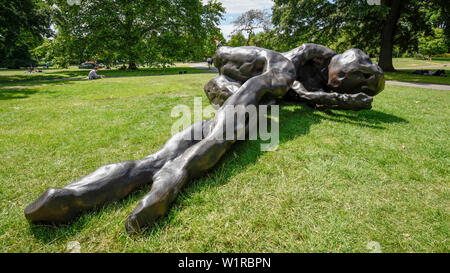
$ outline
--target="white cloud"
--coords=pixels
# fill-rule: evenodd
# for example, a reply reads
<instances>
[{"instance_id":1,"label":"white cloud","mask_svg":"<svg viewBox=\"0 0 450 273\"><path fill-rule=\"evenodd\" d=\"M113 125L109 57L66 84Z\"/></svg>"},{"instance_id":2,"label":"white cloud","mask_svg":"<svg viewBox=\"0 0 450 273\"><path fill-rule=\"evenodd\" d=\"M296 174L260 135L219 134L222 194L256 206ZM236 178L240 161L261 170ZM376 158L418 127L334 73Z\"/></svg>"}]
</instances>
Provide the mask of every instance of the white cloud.
<instances>
[{"instance_id":1,"label":"white cloud","mask_svg":"<svg viewBox=\"0 0 450 273\"><path fill-rule=\"evenodd\" d=\"M226 13L238 14L243 13L251 9L271 9L271 8L274 4L275 3L271 0L221 0L218 2L222 2L223 5L226 9ZM208 0L202 0L205 4Z\"/></svg>"},{"instance_id":2,"label":"white cloud","mask_svg":"<svg viewBox=\"0 0 450 273\"><path fill-rule=\"evenodd\" d=\"M219 26L221 30L223 35L224 35L224 38L228 40L231 36L231 32L233 31L233 25L221 25Z\"/></svg>"},{"instance_id":3,"label":"white cloud","mask_svg":"<svg viewBox=\"0 0 450 273\"><path fill-rule=\"evenodd\" d=\"M232 25L220 25L219 28L220 28L223 35L226 40L227 38L227 40L231 38L231 33L233 32L234 28L234 26ZM255 31L255 33L257 33L263 31L263 29L261 28L257 28ZM241 33L245 36L243 37L247 37L248 36L244 31L243 33Z\"/></svg>"}]
</instances>

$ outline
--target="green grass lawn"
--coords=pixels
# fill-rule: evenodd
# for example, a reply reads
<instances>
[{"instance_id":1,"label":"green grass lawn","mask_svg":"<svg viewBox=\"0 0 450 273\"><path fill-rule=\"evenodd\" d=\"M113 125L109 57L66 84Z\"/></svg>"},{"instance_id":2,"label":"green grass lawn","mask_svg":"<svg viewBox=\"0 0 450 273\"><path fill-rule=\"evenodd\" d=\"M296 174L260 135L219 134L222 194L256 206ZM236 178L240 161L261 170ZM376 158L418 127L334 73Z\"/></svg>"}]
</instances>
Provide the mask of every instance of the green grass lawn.
<instances>
[{"instance_id":1,"label":"green grass lawn","mask_svg":"<svg viewBox=\"0 0 450 273\"><path fill-rule=\"evenodd\" d=\"M387 80L391 80L407 82L429 83L434 84L443 84L450 85L450 69L445 69L446 73L446 76L428 76L413 74L411 73L416 69L408 70L399 70L396 72L385 72L385 79ZM437 69L432 69L435 70Z\"/></svg>"},{"instance_id":2,"label":"green grass lawn","mask_svg":"<svg viewBox=\"0 0 450 273\"><path fill-rule=\"evenodd\" d=\"M449 167L450 92L444 91L395 86L389 86L375 98L373 110L360 112L340 111L319 112L302 105L283 105L280 109L280 147L274 152L261 152L258 140L238 143L210 173L188 185L176 201L169 215L158 222L157 226L137 236L129 237L124 228L125 219L149 189L145 188L120 202L83 215L71 224L63 227L29 225L23 214L24 208L48 187L63 187L105 164L144 157L156 151L170 136L171 126L176 119L170 117L172 107L178 104L193 105L193 96L203 96L204 106L208 105L202 86L211 78L212 74L196 74L153 77L113 78L96 81L35 82L25 86L0 90L0 252L64 252L69 241L79 241L83 252L369 252L366 246L371 240L380 243L382 252L450 252Z\"/></svg>"},{"instance_id":3,"label":"green grass lawn","mask_svg":"<svg viewBox=\"0 0 450 273\"><path fill-rule=\"evenodd\" d=\"M447 65L447 67L450 67L450 58L440 57L433 57L432 60L425 60L418 58L414 58L410 57L408 58L394 58L392 59L394 67L397 69L400 68L426 67L431 66L436 66L436 69L441 69L445 68L444 65ZM372 58L372 62L376 62L376 58Z\"/></svg>"},{"instance_id":4,"label":"green grass lawn","mask_svg":"<svg viewBox=\"0 0 450 273\"><path fill-rule=\"evenodd\" d=\"M44 80L64 78L87 77L89 73L90 69L79 69L75 67L72 67L68 69L41 69L42 72L32 73L26 73L27 70L20 69L14 70L0 70L0 82L7 82L25 80ZM174 67L162 68L141 68L134 71L120 70L116 68L109 70L103 69L99 70L98 74L107 76L137 76L150 75L173 74L178 74L180 71L190 73L198 73L209 72L207 71L188 67L187 63L180 65L176 64Z\"/></svg>"},{"instance_id":5,"label":"green grass lawn","mask_svg":"<svg viewBox=\"0 0 450 273\"><path fill-rule=\"evenodd\" d=\"M410 67L431 66L442 66L445 64L450 64L450 58L439 57L435 57L431 60L424 60L417 58L393 58L393 64L395 68Z\"/></svg>"}]
</instances>

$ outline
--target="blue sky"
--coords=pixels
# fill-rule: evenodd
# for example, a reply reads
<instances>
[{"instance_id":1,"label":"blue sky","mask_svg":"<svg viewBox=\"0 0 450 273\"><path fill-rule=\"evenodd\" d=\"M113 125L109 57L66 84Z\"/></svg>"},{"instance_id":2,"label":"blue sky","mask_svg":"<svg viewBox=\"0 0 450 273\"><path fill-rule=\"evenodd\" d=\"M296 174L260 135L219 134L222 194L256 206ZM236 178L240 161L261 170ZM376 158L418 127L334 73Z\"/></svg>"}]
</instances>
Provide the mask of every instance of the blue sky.
<instances>
[{"instance_id":1,"label":"blue sky","mask_svg":"<svg viewBox=\"0 0 450 273\"><path fill-rule=\"evenodd\" d=\"M234 20L241 14L251 9L265 9L270 12L271 9L274 4L272 0L220 0L226 9L225 19L221 21L220 27L225 38L227 39L231 38L229 36L233 29L232 22ZM202 1L207 2L207 0Z\"/></svg>"}]
</instances>

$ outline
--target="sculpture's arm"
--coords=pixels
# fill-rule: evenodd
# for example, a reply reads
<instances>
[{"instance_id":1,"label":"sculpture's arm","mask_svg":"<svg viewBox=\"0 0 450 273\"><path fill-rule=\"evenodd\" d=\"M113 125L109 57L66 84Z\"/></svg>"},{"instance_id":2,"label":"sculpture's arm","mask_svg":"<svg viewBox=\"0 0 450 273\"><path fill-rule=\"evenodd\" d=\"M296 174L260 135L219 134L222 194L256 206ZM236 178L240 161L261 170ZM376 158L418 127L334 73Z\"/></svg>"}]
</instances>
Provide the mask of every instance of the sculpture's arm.
<instances>
[{"instance_id":1,"label":"sculpture's arm","mask_svg":"<svg viewBox=\"0 0 450 273\"><path fill-rule=\"evenodd\" d=\"M372 105L373 97L361 92L360 93L352 94L330 93L322 91L309 92L302 86L300 82L296 81L293 85L291 90L294 92L294 96L291 95L289 99L293 99L310 104L312 104L319 108L339 109L344 110L356 110L371 109Z\"/></svg>"}]
</instances>

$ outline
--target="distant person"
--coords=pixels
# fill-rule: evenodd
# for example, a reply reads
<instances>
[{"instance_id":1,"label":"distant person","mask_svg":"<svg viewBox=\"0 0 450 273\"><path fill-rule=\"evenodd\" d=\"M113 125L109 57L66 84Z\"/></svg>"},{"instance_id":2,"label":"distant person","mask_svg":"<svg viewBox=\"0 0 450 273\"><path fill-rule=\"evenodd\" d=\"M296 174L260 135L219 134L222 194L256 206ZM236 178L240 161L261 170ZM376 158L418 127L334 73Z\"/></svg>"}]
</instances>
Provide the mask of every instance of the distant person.
<instances>
[{"instance_id":1,"label":"distant person","mask_svg":"<svg viewBox=\"0 0 450 273\"><path fill-rule=\"evenodd\" d=\"M212 66L213 62L212 58L209 57L207 60L209 70L210 68L211 70L211 64Z\"/></svg>"},{"instance_id":2,"label":"distant person","mask_svg":"<svg viewBox=\"0 0 450 273\"><path fill-rule=\"evenodd\" d=\"M97 65L93 70L91 70L88 76L89 79L91 80L96 79L100 79L105 77L102 75L97 75L97 70L98 72L99 68Z\"/></svg>"},{"instance_id":3,"label":"distant person","mask_svg":"<svg viewBox=\"0 0 450 273\"><path fill-rule=\"evenodd\" d=\"M446 74L445 70L438 70L434 72L432 72L433 77L434 76L446 76Z\"/></svg>"}]
</instances>

